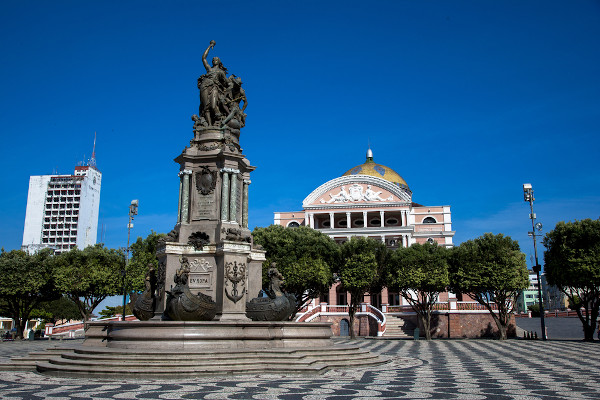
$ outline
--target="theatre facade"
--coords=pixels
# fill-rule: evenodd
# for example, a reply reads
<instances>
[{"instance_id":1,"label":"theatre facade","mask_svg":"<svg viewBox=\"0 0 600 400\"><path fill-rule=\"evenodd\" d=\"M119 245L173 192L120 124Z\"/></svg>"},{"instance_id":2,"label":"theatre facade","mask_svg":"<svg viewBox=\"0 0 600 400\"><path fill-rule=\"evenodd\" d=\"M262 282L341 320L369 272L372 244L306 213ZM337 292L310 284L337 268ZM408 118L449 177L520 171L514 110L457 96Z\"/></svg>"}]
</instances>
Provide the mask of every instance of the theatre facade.
<instances>
[{"instance_id":1,"label":"theatre facade","mask_svg":"<svg viewBox=\"0 0 600 400\"><path fill-rule=\"evenodd\" d=\"M453 246L453 235L450 205L426 206L413 201L413 194L405 180L395 170L374 161L373 152L369 149L364 163L351 168L341 176L325 182L310 193L304 200L300 211L275 212L274 223L286 227L308 226L329 236L338 243L342 243L354 236L369 237L383 242L391 249L430 242L449 248ZM399 336L411 336L418 325L417 317L407 301L398 294L384 288L381 293L366 294L354 328L358 335ZM491 333L495 326L489 313L470 299L465 299L450 292L440 293L433 326L436 331L433 337L476 337ZM297 318L301 321L328 321L333 323L334 333L345 335L349 331L347 308L350 296L336 283L319 299L315 299Z\"/></svg>"}]
</instances>

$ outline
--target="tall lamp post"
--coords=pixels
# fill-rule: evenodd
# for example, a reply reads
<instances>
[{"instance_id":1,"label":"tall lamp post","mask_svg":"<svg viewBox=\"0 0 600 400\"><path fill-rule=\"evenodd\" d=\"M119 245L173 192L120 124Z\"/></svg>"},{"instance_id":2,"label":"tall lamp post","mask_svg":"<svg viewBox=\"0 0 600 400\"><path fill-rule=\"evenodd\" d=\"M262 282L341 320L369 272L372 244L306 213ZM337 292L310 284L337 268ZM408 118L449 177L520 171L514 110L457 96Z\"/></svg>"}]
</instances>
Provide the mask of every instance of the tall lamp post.
<instances>
[{"instance_id":1,"label":"tall lamp post","mask_svg":"<svg viewBox=\"0 0 600 400\"><path fill-rule=\"evenodd\" d=\"M532 231L528 232L533 238L535 262L533 269L537 276L538 286L538 296L541 325L541 331L542 340L547 340L546 333L544 315L544 311L541 288L542 283L540 277L541 266L538 261L537 244L537 237L536 230L541 232L542 226L541 222L535 223L536 215L533 210L533 203L535 200L533 193L532 185L528 183L523 184L524 200L530 204L530 217L532 225Z\"/></svg>"},{"instance_id":2,"label":"tall lamp post","mask_svg":"<svg viewBox=\"0 0 600 400\"><path fill-rule=\"evenodd\" d=\"M125 267L122 272L123 282L123 300L122 317L122 321L125 321L126 309L126 269L128 265L129 260L130 246L130 231L133 226L132 222L134 218L138 213L139 200L132 200L129 208L129 212L128 228L128 232L126 254L126 258Z\"/></svg>"}]
</instances>

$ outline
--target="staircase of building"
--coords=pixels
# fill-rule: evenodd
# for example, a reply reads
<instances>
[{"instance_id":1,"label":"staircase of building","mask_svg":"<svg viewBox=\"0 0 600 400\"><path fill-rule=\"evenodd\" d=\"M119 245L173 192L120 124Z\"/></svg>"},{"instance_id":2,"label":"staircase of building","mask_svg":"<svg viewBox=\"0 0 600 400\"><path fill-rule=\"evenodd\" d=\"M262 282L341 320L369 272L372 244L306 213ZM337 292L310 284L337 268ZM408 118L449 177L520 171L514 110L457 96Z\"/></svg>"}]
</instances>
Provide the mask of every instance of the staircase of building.
<instances>
[{"instance_id":1,"label":"staircase of building","mask_svg":"<svg viewBox=\"0 0 600 400\"><path fill-rule=\"evenodd\" d=\"M416 327L413 323L402 318L401 317L388 314L386 314L386 330L382 337L393 338L414 338L414 330Z\"/></svg>"}]
</instances>

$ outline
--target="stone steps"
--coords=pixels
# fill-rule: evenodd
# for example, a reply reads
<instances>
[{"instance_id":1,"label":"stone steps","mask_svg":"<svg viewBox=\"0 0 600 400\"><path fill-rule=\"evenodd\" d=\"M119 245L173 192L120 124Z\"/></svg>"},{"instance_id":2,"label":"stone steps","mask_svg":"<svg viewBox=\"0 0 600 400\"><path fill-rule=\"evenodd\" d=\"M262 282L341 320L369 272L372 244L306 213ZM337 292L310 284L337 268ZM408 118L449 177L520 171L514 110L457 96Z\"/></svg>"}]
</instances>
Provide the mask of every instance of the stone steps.
<instances>
[{"instance_id":1,"label":"stone steps","mask_svg":"<svg viewBox=\"0 0 600 400\"><path fill-rule=\"evenodd\" d=\"M101 377L128 377L143 378L180 377L204 375L234 374L275 373L289 374L322 373L333 368L347 368L359 366L370 366L384 363L388 360L364 350L357 346L336 346L329 349L314 350L300 349L270 349L245 351L241 350L228 351L226 350L179 353L173 352L159 352L151 353L129 349L107 348L88 348L65 352L60 355L36 362L36 371L54 376Z\"/></svg>"},{"instance_id":2,"label":"stone steps","mask_svg":"<svg viewBox=\"0 0 600 400\"><path fill-rule=\"evenodd\" d=\"M386 330L383 337L402 338L414 338L414 331L415 327L413 323L409 321L406 321L400 317L388 315L386 319Z\"/></svg>"}]
</instances>

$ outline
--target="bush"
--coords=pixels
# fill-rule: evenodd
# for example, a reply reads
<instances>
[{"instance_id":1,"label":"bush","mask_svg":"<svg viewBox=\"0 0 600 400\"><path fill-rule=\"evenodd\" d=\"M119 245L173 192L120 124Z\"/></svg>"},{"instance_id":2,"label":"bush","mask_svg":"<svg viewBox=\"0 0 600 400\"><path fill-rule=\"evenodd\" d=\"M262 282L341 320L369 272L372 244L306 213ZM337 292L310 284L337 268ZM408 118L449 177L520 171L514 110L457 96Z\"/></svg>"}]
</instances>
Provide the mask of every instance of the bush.
<instances>
[{"instance_id":1,"label":"bush","mask_svg":"<svg viewBox=\"0 0 600 400\"><path fill-rule=\"evenodd\" d=\"M528 306L528 310L532 313L532 317L539 317L540 315L540 309L539 304L536 303Z\"/></svg>"}]
</instances>

